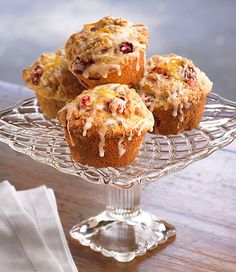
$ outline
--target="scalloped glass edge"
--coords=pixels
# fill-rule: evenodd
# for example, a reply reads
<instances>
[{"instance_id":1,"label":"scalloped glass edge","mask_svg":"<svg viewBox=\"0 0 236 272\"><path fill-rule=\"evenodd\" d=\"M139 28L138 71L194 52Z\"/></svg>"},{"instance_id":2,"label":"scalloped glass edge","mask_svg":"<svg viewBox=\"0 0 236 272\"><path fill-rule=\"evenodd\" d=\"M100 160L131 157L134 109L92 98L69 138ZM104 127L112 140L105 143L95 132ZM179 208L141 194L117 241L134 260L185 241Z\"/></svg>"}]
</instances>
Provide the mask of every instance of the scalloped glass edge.
<instances>
[{"instance_id":1,"label":"scalloped glass edge","mask_svg":"<svg viewBox=\"0 0 236 272\"><path fill-rule=\"evenodd\" d=\"M188 155L187 157L179 161L172 165L165 166L163 169L159 170L154 173L152 171L149 175L146 171L146 175L128 177L121 180L117 171L122 173L122 168L112 168L102 169L104 168L97 169L93 167L89 167L75 162L73 164L82 168L86 168L83 170L72 172L70 168L65 168L60 166L57 161L50 158L40 158L36 157L30 148L19 148L14 145L14 141L7 137L0 136L0 141L1 141L9 145L14 150L28 155L32 158L37 161L54 167L60 171L69 174L73 175L78 176L90 182L104 184L111 184L122 187L129 187L135 184L142 184L157 180L158 179L171 173L176 172L183 169L193 162L200 160L207 157L214 152L219 149L231 143L235 139L236 135L236 126L231 128L227 130L223 137L209 141L208 147L202 150L205 152L200 152L193 154ZM209 95L209 99L214 100L220 107L232 107L235 112L233 119L226 118L229 120L233 120L236 125L236 122L236 102L230 101L214 93ZM14 105L0 111L0 119L9 112L19 107L36 99L32 96L31 98L27 98L20 101ZM188 132L184 132L178 135L185 137ZM168 140L171 135L169 136L158 136ZM151 135L151 138L159 137ZM202 131L206 134L202 129L196 131ZM97 177L93 177L95 172ZM89 179L86 174L90 176ZM115 172L115 175L111 174ZM201 129L201 123L200 126ZM0 128L1 131L1 125Z\"/></svg>"}]
</instances>

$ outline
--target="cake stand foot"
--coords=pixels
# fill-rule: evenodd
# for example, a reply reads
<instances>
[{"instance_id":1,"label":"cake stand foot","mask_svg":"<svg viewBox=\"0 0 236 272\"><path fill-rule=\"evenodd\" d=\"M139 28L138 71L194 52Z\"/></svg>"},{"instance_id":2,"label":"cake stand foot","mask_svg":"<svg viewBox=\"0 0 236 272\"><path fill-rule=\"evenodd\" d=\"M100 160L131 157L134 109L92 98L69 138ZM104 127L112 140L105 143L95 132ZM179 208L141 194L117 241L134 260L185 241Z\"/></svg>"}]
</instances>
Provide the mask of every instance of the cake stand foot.
<instances>
[{"instance_id":1,"label":"cake stand foot","mask_svg":"<svg viewBox=\"0 0 236 272\"><path fill-rule=\"evenodd\" d=\"M145 254L147 250L151 250L161 244L167 242L167 240L175 235L175 227L172 225L150 214L139 209L140 197L139 186L126 189L121 189L107 185L107 210L94 217L88 219L73 227L70 232L71 238L85 246L90 246L91 249L95 251L100 252L105 256L114 258L120 262L128 262L132 260L137 256L140 256Z\"/></svg>"}]
</instances>

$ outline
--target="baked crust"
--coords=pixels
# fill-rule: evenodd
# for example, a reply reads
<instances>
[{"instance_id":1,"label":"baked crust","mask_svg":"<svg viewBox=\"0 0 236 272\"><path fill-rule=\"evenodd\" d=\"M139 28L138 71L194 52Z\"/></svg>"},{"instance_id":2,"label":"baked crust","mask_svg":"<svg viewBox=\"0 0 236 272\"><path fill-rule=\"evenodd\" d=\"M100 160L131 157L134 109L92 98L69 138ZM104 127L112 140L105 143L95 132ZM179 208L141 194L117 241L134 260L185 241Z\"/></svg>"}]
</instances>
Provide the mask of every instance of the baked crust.
<instances>
[{"instance_id":1,"label":"baked crust","mask_svg":"<svg viewBox=\"0 0 236 272\"><path fill-rule=\"evenodd\" d=\"M98 86L92 89L86 90L60 110L58 117L60 124L70 130L72 134L79 131L82 135L84 131L87 136L94 136L98 135L101 128L108 120L110 122L107 127L106 134L113 138L124 137L134 134L138 134L139 130L145 130L147 131L152 129L154 122L152 114L147 108L141 98L134 89L128 88L128 85L112 84L107 84ZM120 106L122 107L121 112L117 112ZM86 123L89 124L88 129ZM88 101L86 106L86 100Z\"/></svg>"},{"instance_id":2,"label":"baked crust","mask_svg":"<svg viewBox=\"0 0 236 272\"><path fill-rule=\"evenodd\" d=\"M117 166L121 166L129 164L134 160L143 139L148 130L152 130L154 123L154 119L152 114L147 108L140 97L134 89L129 89L127 85L113 84L106 84L85 91L59 111L58 118L61 124L65 129L66 138L74 160L82 163L97 167Z\"/></svg>"},{"instance_id":3,"label":"baked crust","mask_svg":"<svg viewBox=\"0 0 236 272\"><path fill-rule=\"evenodd\" d=\"M134 58L128 58L126 62L121 64L120 63L120 67L121 75L118 75L116 70L114 69L109 70L109 71L106 78L98 77L97 79L87 78L84 77L83 74L78 74L76 75L77 77L80 81L83 86L87 88L93 88L99 85L107 84L112 83L127 84L125 85L132 86L138 84L142 77L144 72L145 57L145 51L140 51L140 56L138 59ZM137 65L139 65L139 70L136 69ZM139 64L136 63L139 62Z\"/></svg>"},{"instance_id":4,"label":"baked crust","mask_svg":"<svg viewBox=\"0 0 236 272\"><path fill-rule=\"evenodd\" d=\"M63 49L58 49L56 53L45 53L40 56L32 65L28 67L23 70L23 79L27 86L35 92L39 102L42 111L47 118L54 118L57 116L57 112L67 103L65 102L74 98L82 92L84 88L80 83L76 77L68 70Z\"/></svg>"},{"instance_id":5,"label":"baked crust","mask_svg":"<svg viewBox=\"0 0 236 272\"><path fill-rule=\"evenodd\" d=\"M86 87L93 87L108 83L117 83L130 85L135 84L140 80L144 72L145 56L146 47L148 46L148 33L147 29L144 25L131 23L124 19L107 16L95 23L84 25L84 28L80 32L72 34L68 40L65 47L66 58L68 62L68 68L81 82Z\"/></svg>"},{"instance_id":6,"label":"baked crust","mask_svg":"<svg viewBox=\"0 0 236 272\"><path fill-rule=\"evenodd\" d=\"M66 102L64 101L56 100L53 98L46 98L46 97L41 95L36 92L36 96L40 106L40 108L43 113L47 118L51 119L56 118L59 110L65 106Z\"/></svg>"},{"instance_id":7,"label":"baked crust","mask_svg":"<svg viewBox=\"0 0 236 272\"><path fill-rule=\"evenodd\" d=\"M84 137L78 133L74 133L70 136L67 130L65 130L66 139L68 143L71 153L73 160L83 164L100 168L105 167L119 167L131 164L135 159L139 150L141 144L147 132L141 134L140 136L136 135L130 140L128 140L128 137L124 138L122 144L127 151L120 157L119 152L118 146L119 138L106 138L104 148L105 152L104 157L100 157L98 147L100 139L99 136ZM73 140L74 144L71 143L71 137Z\"/></svg>"},{"instance_id":8,"label":"baked crust","mask_svg":"<svg viewBox=\"0 0 236 272\"><path fill-rule=\"evenodd\" d=\"M157 55L153 56L148 60L144 76L139 83L137 87L139 93L147 106L153 113L155 121L154 133L166 135L169 134L176 134L186 130L190 130L197 127L201 119L202 113L206 102L206 98L212 88L212 83L205 74L205 73L195 66L191 60L172 54L160 56Z\"/></svg>"},{"instance_id":9,"label":"baked crust","mask_svg":"<svg viewBox=\"0 0 236 272\"><path fill-rule=\"evenodd\" d=\"M78 95L84 90L84 88L73 74L68 70L67 65L65 58L64 49L59 49L54 53L49 52L47 53L43 53L34 63L23 70L23 79L29 88L36 92L41 96L43 96L46 98L51 98L56 100L65 101L75 98Z\"/></svg>"},{"instance_id":10,"label":"baked crust","mask_svg":"<svg viewBox=\"0 0 236 272\"><path fill-rule=\"evenodd\" d=\"M173 117L173 106L172 106L168 109L166 109L155 107L153 111L153 115L155 120L155 124L154 128L153 133L162 135L177 134L182 132L185 130L191 130L198 127L199 124L201 120L202 114L203 113L206 101L206 94L203 93L191 98L190 108L185 108L183 109L183 113L184 119L180 121L179 116Z\"/></svg>"}]
</instances>

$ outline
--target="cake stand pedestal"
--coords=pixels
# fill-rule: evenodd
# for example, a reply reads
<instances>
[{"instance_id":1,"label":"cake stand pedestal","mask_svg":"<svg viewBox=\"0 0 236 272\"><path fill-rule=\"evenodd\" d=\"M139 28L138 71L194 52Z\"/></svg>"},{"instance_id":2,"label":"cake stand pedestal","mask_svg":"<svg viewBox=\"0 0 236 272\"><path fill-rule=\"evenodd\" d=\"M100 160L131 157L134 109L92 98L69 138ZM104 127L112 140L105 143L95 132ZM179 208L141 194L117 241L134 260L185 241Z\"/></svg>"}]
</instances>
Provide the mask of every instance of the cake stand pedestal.
<instances>
[{"instance_id":1,"label":"cake stand pedestal","mask_svg":"<svg viewBox=\"0 0 236 272\"><path fill-rule=\"evenodd\" d=\"M50 165L62 172L80 177L87 181L97 184L103 184L106 189L106 210L94 217L88 219L73 227L70 232L71 238L75 241L79 241L82 245L89 246L95 251L100 251L104 256L112 257L121 262L127 262L155 247L166 242L169 238L175 236L175 227L159 218L152 215L140 209L140 185L157 180L161 177L182 169L191 163L207 157L213 152L231 143L236 136L236 103L226 100L215 94L211 94L208 98L203 117L198 129L191 131L186 131L178 135L161 136L148 134L143 143L135 161L129 166L117 168L102 168L98 169L74 162L71 156L70 151L64 137L64 132L56 120L48 120L42 114L35 98L26 99L7 109L0 111L0 141L4 142L17 151L28 155L36 161ZM9 84L5 84L5 88L9 89Z\"/></svg>"},{"instance_id":2,"label":"cake stand pedestal","mask_svg":"<svg viewBox=\"0 0 236 272\"><path fill-rule=\"evenodd\" d=\"M106 189L106 211L88 219L73 227L70 232L72 239L77 240L84 246L89 246L95 251L101 252L105 256L112 257L121 262L129 262L137 256L140 256L145 254L147 250L151 250L159 245L164 243L171 237L175 235L175 227L164 221L140 209L140 190L139 185L132 186L129 188L121 188L109 185L105 185Z\"/></svg>"}]
</instances>

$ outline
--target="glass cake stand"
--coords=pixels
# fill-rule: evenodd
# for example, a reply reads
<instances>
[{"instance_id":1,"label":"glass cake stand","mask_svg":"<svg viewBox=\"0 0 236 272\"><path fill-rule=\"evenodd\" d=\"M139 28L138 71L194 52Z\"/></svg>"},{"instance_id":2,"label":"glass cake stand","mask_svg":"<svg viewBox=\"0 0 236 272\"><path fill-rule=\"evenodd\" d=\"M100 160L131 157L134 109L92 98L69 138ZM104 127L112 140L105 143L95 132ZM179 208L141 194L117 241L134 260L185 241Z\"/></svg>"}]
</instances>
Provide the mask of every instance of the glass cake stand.
<instances>
[{"instance_id":1,"label":"glass cake stand","mask_svg":"<svg viewBox=\"0 0 236 272\"><path fill-rule=\"evenodd\" d=\"M157 217L150 214L140 209L140 185L154 181L166 175L184 168L195 161L205 158L218 149L231 143L236 135L236 103L226 100L215 94L211 94L208 98L203 117L198 129L184 132L178 135L163 136L148 134L135 161L129 166L117 168L102 168L98 169L77 163L72 160L68 146L64 138L64 132L56 120L47 120L42 114L35 98L26 99L7 109L0 111L0 141L7 143L12 149L28 155L36 161L50 165L62 172L80 177L90 182L105 185L106 193L106 210L98 215L88 219L73 227L70 232L72 239L79 241L82 245L89 246L95 251L101 252L105 256L112 257L121 262L127 262L138 256L145 254L147 250L152 249L165 242L176 233L174 226Z\"/></svg>"}]
</instances>

